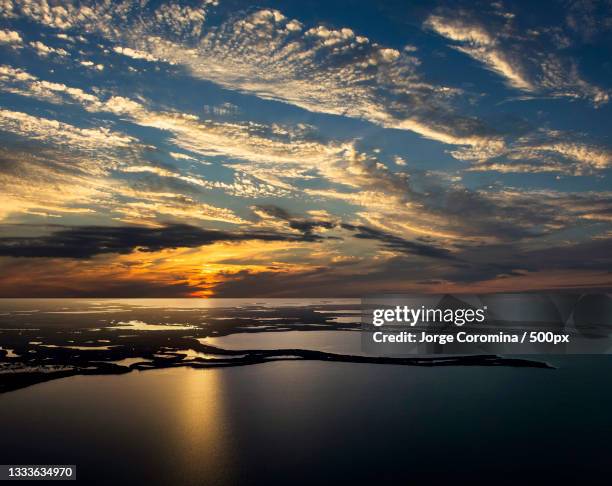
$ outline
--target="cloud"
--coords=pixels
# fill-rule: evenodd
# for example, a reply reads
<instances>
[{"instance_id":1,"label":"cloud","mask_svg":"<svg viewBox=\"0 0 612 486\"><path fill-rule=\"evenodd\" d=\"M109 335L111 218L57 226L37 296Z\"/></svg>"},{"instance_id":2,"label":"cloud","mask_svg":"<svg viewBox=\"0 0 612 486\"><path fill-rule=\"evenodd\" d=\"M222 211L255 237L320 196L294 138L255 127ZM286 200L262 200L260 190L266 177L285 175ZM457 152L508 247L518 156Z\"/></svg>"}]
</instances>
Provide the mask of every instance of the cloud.
<instances>
[{"instance_id":1,"label":"cloud","mask_svg":"<svg viewBox=\"0 0 612 486\"><path fill-rule=\"evenodd\" d=\"M40 148L36 150L4 146L0 151L0 218L4 223L11 218L22 218L30 214L46 217L86 214L93 212L92 208L109 203L109 189L99 166L76 154L60 152L57 148Z\"/></svg>"},{"instance_id":2,"label":"cloud","mask_svg":"<svg viewBox=\"0 0 612 486\"><path fill-rule=\"evenodd\" d=\"M354 151L345 175L351 183L366 192L358 193L333 190L306 190L309 195L341 199L360 206L366 209L360 215L371 223L375 221L388 221L386 230L392 227L399 231L399 225L394 225L395 220L406 222L404 233L445 234L447 238L466 236L470 237L500 239L513 239L537 236L541 231L538 224L552 217L550 208L539 207L532 211L527 205L517 204L519 199L501 198L493 192L471 190L456 182L448 183L435 174L420 172L393 172L372 158Z\"/></svg>"},{"instance_id":3,"label":"cloud","mask_svg":"<svg viewBox=\"0 0 612 486\"><path fill-rule=\"evenodd\" d=\"M78 28L89 29L97 29L109 35L131 15L138 17L137 23L151 23L157 27L162 26L171 28L176 35L188 32L197 35L205 18L209 6L217 4L217 0L204 0L196 7L163 4L151 12L146 4L141 4L127 1L107 2L64 2L57 4L51 4L46 0L3 0L2 7L5 18L14 18L25 17L51 28L66 30Z\"/></svg>"},{"instance_id":4,"label":"cloud","mask_svg":"<svg viewBox=\"0 0 612 486\"><path fill-rule=\"evenodd\" d=\"M522 73L520 64L509 58L506 53L497 47L498 41L495 34L490 34L485 26L477 23L472 23L455 15L447 17L432 15L425 21L425 26L452 41L460 43L456 48L486 65L492 70L505 77L510 85L521 90L532 91L534 87L530 80Z\"/></svg>"},{"instance_id":5,"label":"cloud","mask_svg":"<svg viewBox=\"0 0 612 486\"><path fill-rule=\"evenodd\" d=\"M71 297L75 298L96 297L120 298L129 295L136 297L189 297L202 289L179 274L170 276L154 272L138 272L138 267L126 262L115 262L101 256L98 261L78 259L50 259L48 265L40 265L40 260L23 258L0 258L0 270L2 274L0 281L0 295L7 298L16 298L25 295L35 298Z\"/></svg>"},{"instance_id":6,"label":"cloud","mask_svg":"<svg viewBox=\"0 0 612 486\"><path fill-rule=\"evenodd\" d=\"M87 60L83 60L79 62L81 65L91 69L99 71L103 71L104 69L104 65L99 63L95 63L92 61Z\"/></svg>"},{"instance_id":7,"label":"cloud","mask_svg":"<svg viewBox=\"0 0 612 486\"><path fill-rule=\"evenodd\" d=\"M0 44L7 44L15 46L19 46L23 43L23 39L18 32L5 29L0 29Z\"/></svg>"},{"instance_id":8,"label":"cloud","mask_svg":"<svg viewBox=\"0 0 612 486\"><path fill-rule=\"evenodd\" d=\"M503 196L485 191L470 191L457 182L443 183L435 174L392 172L374 156L356 150L354 141L327 142L310 127L299 124L295 126L268 125L249 122L203 120L189 113L152 111L145 103L116 95L105 99L79 89L41 80L21 70L4 66L0 70L0 80L7 89L54 101L56 97L70 100L93 112L108 112L128 119L137 124L169 132L171 142L186 151L204 157L224 157L226 166L237 172L233 183L213 181L169 167L147 163L120 162L120 170L127 173L150 174L204 189L220 189L231 195L248 198L270 195L283 196L299 192L296 182L316 178L344 187L344 192L333 189L306 189L309 196L344 200L367 209L360 213L365 223L396 221L398 216L409 222L403 226L389 222L378 229L401 233L443 234L447 237L524 238L541 235L567 224L553 209L538 201L522 204L518 191ZM606 168L610 162L609 151L576 141L567 142L567 134L543 130L520 138L503 151L504 160L489 162L478 153L456 150L455 157L466 159L477 158L474 170L531 171L553 170L575 173ZM124 216L140 222L150 219L156 209L163 214L240 223L241 219L220 208L215 208L188 198L170 200L147 194L145 189L137 196L149 199L140 203L134 201L120 210ZM162 188L170 182L143 180L139 183ZM44 136L53 141L53 131ZM61 130L66 136L70 131Z\"/></svg>"},{"instance_id":9,"label":"cloud","mask_svg":"<svg viewBox=\"0 0 612 486\"><path fill-rule=\"evenodd\" d=\"M553 172L571 175L580 175L596 173L612 167L612 149L604 146L582 140L581 136L559 131L540 129L520 137L508 144L504 150L496 154L481 153L478 149L465 148L452 151L453 156L459 159L472 161L475 165L467 170L472 171L495 171L507 173L520 172L534 173L541 172Z\"/></svg>"},{"instance_id":10,"label":"cloud","mask_svg":"<svg viewBox=\"0 0 612 486\"><path fill-rule=\"evenodd\" d=\"M315 230L321 230L332 229L337 226L337 222L329 219L327 214L322 218L313 217L311 218L299 218L290 214L289 212L277 206L271 205L259 205L252 208L257 216L261 217L264 221L273 220L280 221L287 224L288 228L306 235L312 235Z\"/></svg>"},{"instance_id":11,"label":"cloud","mask_svg":"<svg viewBox=\"0 0 612 486\"><path fill-rule=\"evenodd\" d=\"M469 84L496 76L474 77L458 63L476 61L526 97L555 97L603 102L590 82L586 82L570 55L564 26L525 28L525 20L495 5L451 17L444 9L428 13L427 28L471 59L458 55L445 59L460 72L450 77L466 90L445 86L439 59L431 61L424 55L443 54L430 34L416 33L411 42L427 41L417 49L383 45L342 24L305 23L273 9L217 7L213 2L52 2L20 0L2 3L11 29L35 23L40 27L41 58L25 71L33 52L18 32L23 59L0 67L0 88L8 102L0 117L4 145L0 151L0 216L4 223L40 223L41 218L65 218L63 227L45 227L52 233L39 236L40 227L17 227L15 237L2 240L3 251L55 256L65 265L72 251L80 262L100 260L110 263L161 267L156 279L167 270L169 279L189 272L189 289L208 288L219 280L265 283L279 276L276 293L289 292L287 281L304 276L306 289L338 287L348 279L360 289L389 287L391 281L417 289L515 278L540 271L562 271L562 266L539 267L527 251L550 247L562 254L563 242L605 238L612 220L612 204L609 192L564 192L534 187L555 187L553 179L464 174L468 171L597 175L579 182L602 188L612 159L610 148L587 134L555 130L548 126L571 126L571 120L554 120L538 113L538 126L517 117L500 116L495 123L470 115L499 109L496 86ZM69 75L57 69L57 45L68 50ZM412 131L449 147L420 141L395 129ZM186 223L187 245L174 236L177 224ZM513 113L523 113L524 104L510 101ZM217 234L198 234L200 224L209 226ZM252 97L290 104L303 110L256 100ZM119 224L140 228L127 235ZM584 109L584 103L572 103L571 108ZM455 160L439 155L446 149ZM336 117L313 116L304 110ZM208 280L194 282L206 272ZM209 252L219 252L211 263ZM560 44L551 49L553 36Z\"/></svg>"},{"instance_id":12,"label":"cloud","mask_svg":"<svg viewBox=\"0 0 612 486\"><path fill-rule=\"evenodd\" d=\"M117 188L117 192L124 196L132 197L125 202L113 208L113 212L121 214L120 221L159 226L158 218L171 218L175 220L197 220L216 221L234 224L247 224L245 220L239 217L230 209L217 207L200 201L185 194L179 194L164 192L143 191Z\"/></svg>"},{"instance_id":13,"label":"cloud","mask_svg":"<svg viewBox=\"0 0 612 486\"><path fill-rule=\"evenodd\" d=\"M475 241L492 243L502 241L530 240L543 237L574 226L582 219L577 203L603 205L609 209L607 193L563 193L550 190L525 190L492 186L488 188L470 189L455 180L446 181L434 172L413 171L409 173L393 172L375 161L355 152L351 168L346 170L347 177L363 192L355 192L333 189L305 189L308 195L344 201L364 209L356 212L362 220L379 229L402 236L419 234L433 236L449 241L471 239Z\"/></svg>"},{"instance_id":14,"label":"cloud","mask_svg":"<svg viewBox=\"0 0 612 486\"><path fill-rule=\"evenodd\" d=\"M500 136L477 119L458 115L450 107L447 101L459 92L446 86L434 85L426 82L418 70L419 60L409 53L382 46L348 28L332 29L324 26L306 27L295 19L289 19L277 10L264 9L256 11L236 13L219 26L210 28L194 47L179 49L176 43L159 36L131 38L139 48L188 68L195 76L212 81L230 89L251 93L262 98L283 101L314 112L327 113L364 119L380 125L414 131L422 136L447 143L487 145L500 143Z\"/></svg>"},{"instance_id":15,"label":"cloud","mask_svg":"<svg viewBox=\"0 0 612 486\"><path fill-rule=\"evenodd\" d=\"M119 45L113 46L116 52L141 59L164 59L188 68L194 76L209 80L227 88L293 104L311 111L360 118L388 127L411 130L427 138L458 147L449 152L460 160L488 161L488 170L512 171L512 161L499 160L505 156L516 159L521 142L512 139L515 134L494 128L476 117L461 114L453 108L453 100L460 91L425 81L414 51L398 51L378 44L348 28L333 29L321 25L308 27L276 10L266 9L232 12L220 25L205 25L207 14L216 2L205 2L197 8L161 4L155 9L145 9L129 3L118 2L104 8L94 3L55 9L36 2L27 8L17 1L13 12L55 28L66 22L73 28L102 35ZM606 93L590 85L578 76L575 65L540 45L545 33L522 38L515 15L494 6L474 16L470 9L461 9L454 17L442 9L429 16L424 25L454 42L455 47L478 59L520 90L534 93L546 92L555 96L587 97L597 104L605 101ZM176 134L175 143L186 149L210 155L205 148L210 141L210 125L201 131L203 123L189 116L146 112L132 107L123 112L144 125L172 131ZM564 164L567 146L550 145L547 153L556 153L560 161L542 164L515 163L518 170L578 172L601 169L602 165L579 155ZM265 178L274 186L291 188L279 178L253 163L248 169L254 177ZM533 59L525 57L540 52L548 57ZM92 106L88 110L108 110L111 106ZM585 150L592 152L598 148L585 146ZM534 41L532 49L524 46Z\"/></svg>"},{"instance_id":16,"label":"cloud","mask_svg":"<svg viewBox=\"0 0 612 486\"><path fill-rule=\"evenodd\" d=\"M214 221L233 224L247 224L245 220L239 217L231 210L200 201L196 192L190 196L183 187L181 192L174 192L170 189L152 184L145 185L141 182L131 183L117 179L108 179L111 174L116 175L113 168L121 162L132 168L127 159L116 153L117 161L111 157L107 160L91 159L74 150L67 151L57 147L30 148L26 151L17 147L0 149L0 186L4 188L0 196L0 218L4 223L32 215L45 218L95 214L97 218L115 219L123 222L162 227L160 220L183 221Z\"/></svg>"},{"instance_id":17,"label":"cloud","mask_svg":"<svg viewBox=\"0 0 612 486\"><path fill-rule=\"evenodd\" d=\"M372 240L382 244L384 248L401 253L431 258L451 260L455 258L449 250L424 242L410 241L395 235L366 226L343 223L339 220L329 218L327 214L321 217L317 217L305 218L296 217L278 206L254 206L255 213L265 219L270 218L284 222L288 227L305 235L312 235L315 230L343 229L349 232L353 238L364 240Z\"/></svg>"},{"instance_id":18,"label":"cloud","mask_svg":"<svg viewBox=\"0 0 612 486\"><path fill-rule=\"evenodd\" d=\"M509 86L528 93L552 96L587 99L596 107L608 103L610 96L609 92L584 80L579 73L575 60L559 52L559 40L556 31L544 28L530 28L522 23L524 19L510 11L504 10L500 3L486 4L474 2L468 6L458 6L452 9L440 8L426 19L424 26L449 40L452 47L474 59L503 78Z\"/></svg>"},{"instance_id":19,"label":"cloud","mask_svg":"<svg viewBox=\"0 0 612 486\"><path fill-rule=\"evenodd\" d=\"M133 59L150 61L151 62L156 62L160 60L148 53L136 50L126 47L114 46L113 50L118 53Z\"/></svg>"},{"instance_id":20,"label":"cloud","mask_svg":"<svg viewBox=\"0 0 612 486\"><path fill-rule=\"evenodd\" d=\"M56 48L48 46L40 41L36 41L34 42L30 42L28 46L32 47L39 56L46 57L53 54L64 57L69 55L67 51L61 48Z\"/></svg>"},{"instance_id":21,"label":"cloud","mask_svg":"<svg viewBox=\"0 0 612 486\"><path fill-rule=\"evenodd\" d=\"M258 160L291 161L299 162L300 149L297 140L293 147L286 141L281 142L265 137L281 130L255 124L201 122L198 117L180 113L151 111L141 103L121 96L107 96L105 100L99 89L96 94L62 84L43 80L23 70L4 65L0 67L0 86L3 90L57 104L76 103L89 112L113 114L139 125L152 127L171 132L174 136L173 141L179 146L204 155L224 155L247 162L253 157ZM154 174L160 178L171 178L191 186L213 190L222 190L230 194L246 198L284 195L287 191L249 177L248 172L267 179L280 170L259 171L250 165L239 166L233 182L224 182L206 179L171 167L163 167L146 162L142 145L135 138L106 129L82 129L53 120L38 118L21 112L0 112L0 125L7 131L47 144L66 146L65 141L70 140L69 151L85 150L97 156L91 163L100 162L99 171L106 171L110 168L126 173ZM130 195L146 199L139 203L133 201L123 207L120 212L140 222L148 220L157 212L175 217L212 220L236 223L244 222L229 210L212 206L187 197L160 197L142 190ZM170 156L178 160L191 160L210 166L207 160L171 151ZM303 144L301 156L313 156L315 144ZM312 163L323 162L326 151L321 147L321 153ZM149 187L161 187L163 183L150 181ZM124 151L120 154L112 152L113 145ZM290 152L295 153L282 160Z\"/></svg>"},{"instance_id":22,"label":"cloud","mask_svg":"<svg viewBox=\"0 0 612 486\"><path fill-rule=\"evenodd\" d=\"M605 35L612 27L612 14L610 10L610 2L607 0L584 0L582 1L575 1L567 3L567 11L565 17L566 25L573 31L580 35L583 41L594 43L600 35Z\"/></svg>"},{"instance_id":23,"label":"cloud","mask_svg":"<svg viewBox=\"0 0 612 486\"><path fill-rule=\"evenodd\" d=\"M296 19L289 19L277 10L265 9L234 12L219 26L204 26L209 11L217 2L204 2L198 7L179 6L163 3L155 9L144 8L130 2L99 4L88 2L51 7L43 0L28 2L12 1L9 16L26 18L55 29L79 29L84 32L101 35L115 43L122 54L132 54L152 60L161 59L186 67L194 76L212 81L226 88L250 93L262 98L283 101L314 112L327 113L363 119L384 126L414 131L422 136L447 143L475 145L500 144L499 134L476 118L457 114L447 102L461 90L428 83L418 71L419 60L412 51L401 51L378 44L348 28L332 29L321 25L306 27Z\"/></svg>"},{"instance_id":24,"label":"cloud","mask_svg":"<svg viewBox=\"0 0 612 486\"><path fill-rule=\"evenodd\" d=\"M144 156L140 142L130 136L104 128L81 128L54 120L6 110L0 110L0 129L20 136L37 143L42 147L55 147L55 151L45 151L52 158L46 162L47 169L38 168L38 158L30 157L17 162L23 171L29 170L33 175L43 170L48 172L49 188L38 188L39 193L49 196L52 188L62 184L53 181L61 180L63 176L74 177L70 172L79 169L84 177L96 178L109 175L115 171L130 173L151 173L162 177L175 178L188 184L209 189L223 189L243 193L249 182L240 178L232 184L217 184L198 177L159 167L137 164ZM121 214L120 219L152 224L161 214L176 219L209 220L237 224L246 222L228 209L216 207L185 195L171 194L156 194L152 191L126 191L124 183L117 181L107 188L105 200L110 211ZM9 85L9 90L20 94L24 93L54 102L66 98L81 104L87 109L93 111L109 111L120 114L142 110L141 106L125 98L113 97L104 102L96 96L62 84L42 81L21 70L0 65L0 84ZM6 192L2 199L6 201L5 208L11 208L10 212L3 212L4 217L21 209L36 212L31 214L55 214L65 212L70 208L61 208L61 201L66 199L60 194L53 196L55 211L42 213L39 208L45 206L30 189L32 185L21 180L19 184L12 183L12 190ZM80 181L85 187L104 185L102 181ZM125 199L112 203L107 199L119 196ZM37 161L35 166L27 162ZM19 82L10 85L10 80ZM258 189L254 184L253 191Z\"/></svg>"},{"instance_id":25,"label":"cloud","mask_svg":"<svg viewBox=\"0 0 612 486\"><path fill-rule=\"evenodd\" d=\"M318 241L318 237L307 234L300 236L267 232L229 232L210 230L183 224L174 224L159 228L140 227L136 226L108 227L97 226L73 227L59 230L45 236L35 237L0 237L0 256L62 258L90 258L96 255L109 253L126 254L137 250L149 252L178 248L194 248L220 242L234 242L254 240L267 241Z\"/></svg>"},{"instance_id":26,"label":"cloud","mask_svg":"<svg viewBox=\"0 0 612 486\"><path fill-rule=\"evenodd\" d=\"M287 222L291 231L263 230L251 230L244 232L233 232L203 229L185 224L171 224L160 227L129 226L113 227L92 226L63 228L55 231L48 235L21 237L0 237L0 256L60 258L90 258L96 255L109 253L126 254L137 250L151 252L175 248L194 248L220 242L235 242L257 240L263 241L312 242L341 239L333 236L322 237L314 231L338 228L349 231L354 238L379 242L386 248L401 253L446 260L453 260L454 256L448 251L428 243L411 241L365 226L359 226L320 219L295 218L279 207L257 207L260 212Z\"/></svg>"},{"instance_id":27,"label":"cloud","mask_svg":"<svg viewBox=\"0 0 612 486\"><path fill-rule=\"evenodd\" d=\"M52 103L61 104L68 100L78 103L87 108L98 107L101 103L98 97L81 89L68 86L62 83L53 82L42 80L28 72L20 68L16 68L8 65L0 65L0 87L5 91L21 95L35 98Z\"/></svg>"},{"instance_id":28,"label":"cloud","mask_svg":"<svg viewBox=\"0 0 612 486\"><path fill-rule=\"evenodd\" d=\"M155 111L145 106L146 101L140 102L121 96L108 96L105 100L99 90L95 94L60 83L45 81L21 69L5 65L0 67L0 86L3 90L57 104L76 103L89 112L104 112L111 113L141 126L154 128L171 134L171 142L182 149L203 156L199 158L175 152L169 153L172 157L181 160L191 159L209 165L202 157L228 157L233 160L226 163L227 167L256 178L264 183L256 185L244 183L216 184L234 194L249 197L256 195L285 195L295 189L291 181L312 178L313 171L342 184L347 182L340 168L346 164L346 155L354 151L352 142L323 142L312 128L303 124L288 126L250 122L222 122L202 119L196 115L172 111ZM190 183L203 183L190 176ZM164 171L163 176L170 176L170 172ZM137 166L128 170L137 171ZM209 187L214 184L205 183Z\"/></svg>"},{"instance_id":29,"label":"cloud","mask_svg":"<svg viewBox=\"0 0 612 486\"><path fill-rule=\"evenodd\" d=\"M449 260L455 259L451 252L443 248L439 248L434 245L411 241L409 241L395 235L364 226L358 226L347 224L342 224L342 228L355 232L354 237L364 239L375 240L380 242L388 249L402 253L410 254L424 257Z\"/></svg>"},{"instance_id":30,"label":"cloud","mask_svg":"<svg viewBox=\"0 0 612 486\"><path fill-rule=\"evenodd\" d=\"M37 140L42 143L63 144L69 144L74 147L86 150L95 149L102 147L127 147L135 140L131 137L104 127L96 128L79 128L69 124L46 118L33 116L22 112L0 109L0 125L3 130L27 137L32 140Z\"/></svg>"},{"instance_id":31,"label":"cloud","mask_svg":"<svg viewBox=\"0 0 612 486\"><path fill-rule=\"evenodd\" d=\"M538 250L525 250L513 245L503 245L488 248L485 253L482 248L475 248L459 253L457 261L449 260L446 265L441 265L441 260L423 259L417 263L407 255L400 254L368 266L354 263L348 264L331 262L327 264L291 273L267 272L252 273L247 269L225 277L214 285L214 295L225 297L258 296L277 297L316 296L353 297L374 292L427 292L444 293L449 292L482 293L509 291L609 291L612 287L610 272L612 268L612 239L574 244L554 245Z\"/></svg>"}]
</instances>

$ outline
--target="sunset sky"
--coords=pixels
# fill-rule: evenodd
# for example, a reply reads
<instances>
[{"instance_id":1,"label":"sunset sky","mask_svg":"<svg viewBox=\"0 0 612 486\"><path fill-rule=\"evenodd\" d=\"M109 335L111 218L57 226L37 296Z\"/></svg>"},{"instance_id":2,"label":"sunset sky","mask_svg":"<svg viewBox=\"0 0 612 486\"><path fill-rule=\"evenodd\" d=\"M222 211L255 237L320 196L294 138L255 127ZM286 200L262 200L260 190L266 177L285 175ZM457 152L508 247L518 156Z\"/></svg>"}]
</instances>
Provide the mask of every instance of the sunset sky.
<instances>
[{"instance_id":1,"label":"sunset sky","mask_svg":"<svg viewBox=\"0 0 612 486\"><path fill-rule=\"evenodd\" d=\"M305 1L96 2L0 1L0 296L9 297L244 297L357 296L380 291L467 292L550 289L612 289L612 4L608 1L505 2Z\"/></svg>"}]
</instances>

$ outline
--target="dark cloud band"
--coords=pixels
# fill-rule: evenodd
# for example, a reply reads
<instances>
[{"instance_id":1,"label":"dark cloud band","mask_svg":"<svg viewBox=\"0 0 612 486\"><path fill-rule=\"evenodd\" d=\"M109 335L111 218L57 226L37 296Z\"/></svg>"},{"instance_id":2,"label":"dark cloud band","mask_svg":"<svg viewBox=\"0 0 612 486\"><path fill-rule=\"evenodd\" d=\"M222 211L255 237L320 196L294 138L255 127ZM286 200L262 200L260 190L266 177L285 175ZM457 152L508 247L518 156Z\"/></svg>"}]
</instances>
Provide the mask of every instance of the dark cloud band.
<instances>
[{"instance_id":1,"label":"dark cloud band","mask_svg":"<svg viewBox=\"0 0 612 486\"><path fill-rule=\"evenodd\" d=\"M323 237L312 232L317 228L330 229L336 227L336 223L325 221L295 220L288 219L289 227L302 233L295 234L266 231L236 232L203 229L198 227L184 224L173 224L158 228L135 226L109 227L101 226L87 226L63 228L48 235L29 237L0 237L0 256L86 259L101 254L126 254L137 250L149 252L178 248L194 248L220 242L261 241L279 241L316 242L336 237ZM433 258L454 259L453 255L447 250L429 244L414 242L364 226L341 224L341 228L352 232L355 238L375 240L392 250Z\"/></svg>"},{"instance_id":2,"label":"dark cloud band","mask_svg":"<svg viewBox=\"0 0 612 486\"><path fill-rule=\"evenodd\" d=\"M8 237L0 238L0 255L18 257L89 258L96 255L110 253L126 254L136 250L152 252L170 248L188 247L193 248L212 244L217 242L258 240L265 241L314 241L318 239L315 235L293 235L268 232L229 232L203 229L185 224L174 224L159 228L153 228L134 226L112 227L95 226L73 227L60 230L49 235L37 237Z\"/></svg>"}]
</instances>

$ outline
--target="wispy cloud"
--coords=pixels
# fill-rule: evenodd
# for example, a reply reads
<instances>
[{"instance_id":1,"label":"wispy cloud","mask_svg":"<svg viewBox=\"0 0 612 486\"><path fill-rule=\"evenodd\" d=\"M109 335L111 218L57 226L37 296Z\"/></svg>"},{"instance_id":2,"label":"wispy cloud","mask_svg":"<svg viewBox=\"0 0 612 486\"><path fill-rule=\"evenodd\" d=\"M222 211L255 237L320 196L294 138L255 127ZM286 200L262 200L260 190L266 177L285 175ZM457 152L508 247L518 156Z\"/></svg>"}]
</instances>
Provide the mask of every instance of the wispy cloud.
<instances>
[{"instance_id":1,"label":"wispy cloud","mask_svg":"<svg viewBox=\"0 0 612 486\"><path fill-rule=\"evenodd\" d=\"M299 17L300 8L276 9L213 1L179 2L0 0L0 49L4 55L0 70L0 213L1 295L13 286L27 286L20 271L39 276L40 286L31 290L49 296L60 274L82 283L83 295L95 291L95 277L108 280L108 293L124 292L131 280L141 293L177 295L236 295L260 282L262 292L289 296L292 282L301 281L305 292L321 295L349 280L353 289L456 290L549 285L557 279L602 285L602 272L581 262L590 251L602 269L610 264L604 255L612 222L612 197L605 186L612 163L612 150L603 130L609 117L607 66L593 46L607 51L603 41L606 8L565 4L555 16L500 2L401 6L393 20L404 27L385 29L387 18L377 16L368 32L339 10L322 6L316 22ZM41 276L28 256L48 259L55 278ZM63 295L79 291L76 282ZM363 9L380 13L376 3Z\"/></svg>"},{"instance_id":2,"label":"wispy cloud","mask_svg":"<svg viewBox=\"0 0 612 486\"><path fill-rule=\"evenodd\" d=\"M34 49L35 52L40 56L44 57L48 56L52 54L60 56L67 56L69 55L67 51L61 48L57 48L51 47L47 45L40 41L29 42L29 46Z\"/></svg>"},{"instance_id":3,"label":"wispy cloud","mask_svg":"<svg viewBox=\"0 0 612 486\"><path fill-rule=\"evenodd\" d=\"M541 129L519 137L507 144L503 151L496 153L485 152L472 148L460 148L452 151L453 156L461 160L469 160L475 164L468 171L494 171L506 173L529 173L552 172L571 175L580 175L596 173L612 167L612 149L584 140L579 135L558 131Z\"/></svg>"},{"instance_id":4,"label":"wispy cloud","mask_svg":"<svg viewBox=\"0 0 612 486\"><path fill-rule=\"evenodd\" d=\"M3 130L27 137L32 140L37 140L43 143L61 144L66 143L73 147L86 150L104 147L128 147L135 139L120 132L116 132L104 127L96 128L81 128L52 119L33 116L22 112L0 109L0 123Z\"/></svg>"},{"instance_id":5,"label":"wispy cloud","mask_svg":"<svg viewBox=\"0 0 612 486\"><path fill-rule=\"evenodd\" d=\"M254 94L262 98L278 100L316 112L360 118L385 126L410 130L432 139L455 144L500 144L496 133L475 118L458 114L446 102L460 90L427 82L418 69L419 61L412 51L402 51L380 45L348 28L331 29L321 25L307 27L296 19L288 19L280 11L267 9L237 12L219 26L204 27L208 11L216 2L206 2L196 8L163 4L156 9L141 8L129 1L102 5L97 3L51 7L43 1L27 2L15 1L8 15L27 17L48 27L60 29L76 28L103 36L118 43L119 52L147 59L163 59L187 67L195 76L212 81L228 88Z\"/></svg>"},{"instance_id":6,"label":"wispy cloud","mask_svg":"<svg viewBox=\"0 0 612 486\"><path fill-rule=\"evenodd\" d=\"M113 49L115 52L131 58L133 59L150 61L155 62L159 60L154 56L146 52L135 50L128 47L115 46Z\"/></svg>"},{"instance_id":7,"label":"wispy cloud","mask_svg":"<svg viewBox=\"0 0 612 486\"><path fill-rule=\"evenodd\" d=\"M513 12L503 8L500 2L486 6L474 3L474 6L454 8L440 8L438 12L429 16L423 25L451 41L452 47L481 63L487 68L501 76L509 86L529 93L552 96L589 99L594 106L599 106L608 102L610 97L609 92L585 80L579 73L575 60L563 53L559 45L559 39L555 32L547 29L531 29L520 25L521 19Z\"/></svg>"}]
</instances>

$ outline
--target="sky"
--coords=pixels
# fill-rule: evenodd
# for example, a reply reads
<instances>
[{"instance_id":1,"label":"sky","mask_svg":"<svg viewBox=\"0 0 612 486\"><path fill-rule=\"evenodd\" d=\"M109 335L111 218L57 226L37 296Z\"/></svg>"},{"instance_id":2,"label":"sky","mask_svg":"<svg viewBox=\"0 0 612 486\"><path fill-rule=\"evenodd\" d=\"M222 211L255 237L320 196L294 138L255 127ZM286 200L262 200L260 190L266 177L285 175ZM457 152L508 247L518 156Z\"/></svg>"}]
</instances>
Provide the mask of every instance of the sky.
<instances>
[{"instance_id":1,"label":"sky","mask_svg":"<svg viewBox=\"0 0 612 486\"><path fill-rule=\"evenodd\" d=\"M612 287L612 2L592 0L535 2L421 1L262 1L208 0L192 2L0 0L0 297L354 297L381 292L609 291Z\"/></svg>"}]
</instances>

